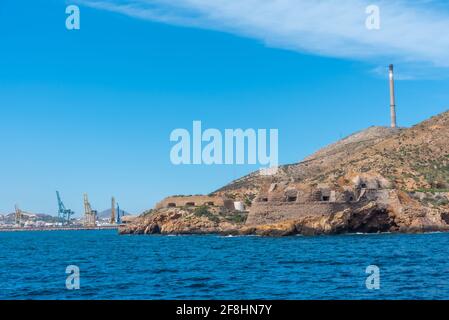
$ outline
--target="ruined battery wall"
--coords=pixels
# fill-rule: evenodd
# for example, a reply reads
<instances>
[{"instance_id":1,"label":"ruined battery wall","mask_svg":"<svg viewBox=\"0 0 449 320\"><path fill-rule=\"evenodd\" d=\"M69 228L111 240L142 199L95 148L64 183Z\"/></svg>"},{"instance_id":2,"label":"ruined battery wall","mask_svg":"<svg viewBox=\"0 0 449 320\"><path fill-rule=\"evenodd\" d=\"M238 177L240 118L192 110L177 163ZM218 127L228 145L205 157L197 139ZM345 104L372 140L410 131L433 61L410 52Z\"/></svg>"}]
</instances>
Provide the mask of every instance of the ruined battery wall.
<instances>
[{"instance_id":1,"label":"ruined battery wall","mask_svg":"<svg viewBox=\"0 0 449 320\"><path fill-rule=\"evenodd\" d=\"M197 195L195 196L176 196L168 197L164 199L160 202L156 204L155 209L159 209L173 207L183 207L208 205L213 206L225 206L225 201L222 197L217 197L201 195Z\"/></svg>"},{"instance_id":2,"label":"ruined battery wall","mask_svg":"<svg viewBox=\"0 0 449 320\"><path fill-rule=\"evenodd\" d=\"M289 220L295 220L302 217L316 215L329 215L358 205L357 204L347 203L312 202L310 203L299 203L295 202L289 203L278 201L271 201L269 202L254 202L250 210L246 223L248 225L257 225L274 223Z\"/></svg>"}]
</instances>

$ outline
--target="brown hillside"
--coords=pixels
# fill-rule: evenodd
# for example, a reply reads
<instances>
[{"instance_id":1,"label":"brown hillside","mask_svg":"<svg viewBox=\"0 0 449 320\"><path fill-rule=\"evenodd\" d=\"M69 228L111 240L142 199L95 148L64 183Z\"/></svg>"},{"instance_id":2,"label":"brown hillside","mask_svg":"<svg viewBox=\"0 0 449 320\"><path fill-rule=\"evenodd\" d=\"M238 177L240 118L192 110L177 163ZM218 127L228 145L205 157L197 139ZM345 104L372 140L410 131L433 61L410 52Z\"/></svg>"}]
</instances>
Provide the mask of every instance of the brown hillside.
<instances>
[{"instance_id":1,"label":"brown hillside","mask_svg":"<svg viewBox=\"0 0 449 320\"><path fill-rule=\"evenodd\" d=\"M299 234L334 234L360 232L416 232L449 231L449 111L407 129L394 129L382 127L372 127L352 135L322 149L299 163L280 167L276 175L264 176L256 172L235 181L214 193L216 197L168 197L158 206L120 229L121 233L171 234L196 233L251 234L277 236ZM236 200L244 201L245 211L235 206Z\"/></svg>"},{"instance_id":2,"label":"brown hillside","mask_svg":"<svg viewBox=\"0 0 449 320\"><path fill-rule=\"evenodd\" d=\"M219 194L228 194L236 198L253 197L257 194L261 187L269 183L278 182L298 182L315 185L323 182L337 185L359 173L377 174L386 178L397 188L411 191L416 190L445 189L449 188L449 110L410 128L404 129L394 129L383 127L372 127L352 135L322 149L297 164L281 166L276 175L267 177L256 172L239 179L215 192Z\"/></svg>"}]
</instances>

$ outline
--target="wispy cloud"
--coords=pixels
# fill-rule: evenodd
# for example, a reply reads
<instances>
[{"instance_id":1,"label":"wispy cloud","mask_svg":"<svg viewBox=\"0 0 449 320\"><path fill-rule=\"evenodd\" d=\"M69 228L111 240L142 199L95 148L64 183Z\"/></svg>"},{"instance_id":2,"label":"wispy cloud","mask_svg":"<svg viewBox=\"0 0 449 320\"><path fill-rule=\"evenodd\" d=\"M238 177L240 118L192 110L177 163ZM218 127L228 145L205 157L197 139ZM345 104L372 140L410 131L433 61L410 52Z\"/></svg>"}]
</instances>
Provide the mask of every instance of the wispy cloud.
<instances>
[{"instance_id":1,"label":"wispy cloud","mask_svg":"<svg viewBox=\"0 0 449 320\"><path fill-rule=\"evenodd\" d=\"M391 0L370 1L366 0L211 0L80 0L79 3L92 7L121 13L133 17L177 25L219 30L257 39L269 46L282 48L326 56L365 60L375 63L383 63L387 61L401 62L409 65L421 64L435 68L449 68L449 10L441 1L423 0L419 1ZM373 4L380 7L381 30L368 30L365 26L367 15L365 11L367 6Z\"/></svg>"}]
</instances>

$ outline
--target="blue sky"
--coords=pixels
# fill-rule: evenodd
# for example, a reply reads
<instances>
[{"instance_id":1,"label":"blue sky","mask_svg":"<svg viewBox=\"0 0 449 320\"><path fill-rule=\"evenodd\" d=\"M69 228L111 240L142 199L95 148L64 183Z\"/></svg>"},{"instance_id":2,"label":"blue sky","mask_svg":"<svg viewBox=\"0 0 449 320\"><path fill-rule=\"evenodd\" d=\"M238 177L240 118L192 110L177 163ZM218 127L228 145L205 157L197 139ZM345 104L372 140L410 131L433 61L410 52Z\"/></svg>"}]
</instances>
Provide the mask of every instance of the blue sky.
<instances>
[{"instance_id":1,"label":"blue sky","mask_svg":"<svg viewBox=\"0 0 449 320\"><path fill-rule=\"evenodd\" d=\"M285 7L270 7L260 12L253 12L259 19L248 17L246 6L230 7L220 0L208 4L203 1L134 1L131 7L128 1L48 1L43 2L2 0L0 8L0 213L11 213L16 202L26 211L57 213L55 191L59 190L66 205L81 214L83 193L88 192L93 207L99 210L107 208L113 194L124 209L139 213L167 195L207 193L257 168L253 166L175 166L171 164L169 134L176 128L191 128L193 120L201 120L204 128L279 128L279 159L282 164L295 162L321 147L355 131L374 125L389 125L388 85L386 73L388 63L395 63L398 77L397 86L398 121L401 126L409 126L448 109L449 95L449 55L444 50L449 47L449 40L444 29L449 10L443 1L394 2L394 7L385 6L381 35L366 35L360 30L347 33L355 19L343 17L348 24L318 20L321 24L338 23L342 30L320 30L307 24L317 20L316 14L343 10L332 1L318 10L305 6L304 1L280 1ZM65 28L65 6L77 2L81 11L81 30L69 31ZM266 12L297 12L301 14L314 11L314 15L304 15L297 23L293 16L283 20ZM394 34L394 12L402 11L401 23L410 22L403 34ZM364 1L342 1L344 12L364 6ZM256 5L258 0L249 0L249 4ZM424 7L423 16L415 16ZM362 10L360 22L366 18Z\"/></svg>"}]
</instances>

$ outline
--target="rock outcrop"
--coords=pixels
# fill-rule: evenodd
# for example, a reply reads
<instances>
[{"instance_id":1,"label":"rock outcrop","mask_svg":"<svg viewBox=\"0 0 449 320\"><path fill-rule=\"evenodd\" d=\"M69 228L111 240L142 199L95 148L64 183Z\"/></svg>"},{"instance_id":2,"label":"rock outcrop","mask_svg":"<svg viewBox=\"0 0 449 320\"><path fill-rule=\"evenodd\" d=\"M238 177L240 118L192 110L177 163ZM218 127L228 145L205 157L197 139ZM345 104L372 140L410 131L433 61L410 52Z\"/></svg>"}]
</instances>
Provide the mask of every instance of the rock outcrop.
<instances>
[{"instance_id":1,"label":"rock outcrop","mask_svg":"<svg viewBox=\"0 0 449 320\"><path fill-rule=\"evenodd\" d=\"M299 163L280 167L276 175L266 176L254 173L237 180L211 194L212 197L244 202L249 212L247 219L232 219L242 213L230 212L229 208L217 206L218 201L203 208L160 208L143 215L131 224L121 227L120 233L145 234L198 234L211 233L274 236L354 233L391 232L416 232L449 231L449 111L407 129L397 129L374 127L350 136L321 150Z\"/></svg>"},{"instance_id":2,"label":"rock outcrop","mask_svg":"<svg viewBox=\"0 0 449 320\"><path fill-rule=\"evenodd\" d=\"M121 226L119 230L120 234L209 234L214 233L235 234L240 227L240 225L234 222L230 222L226 220L225 216L209 212L207 215L197 215L194 210L175 208L169 208L152 211L139 217L132 223Z\"/></svg>"}]
</instances>

